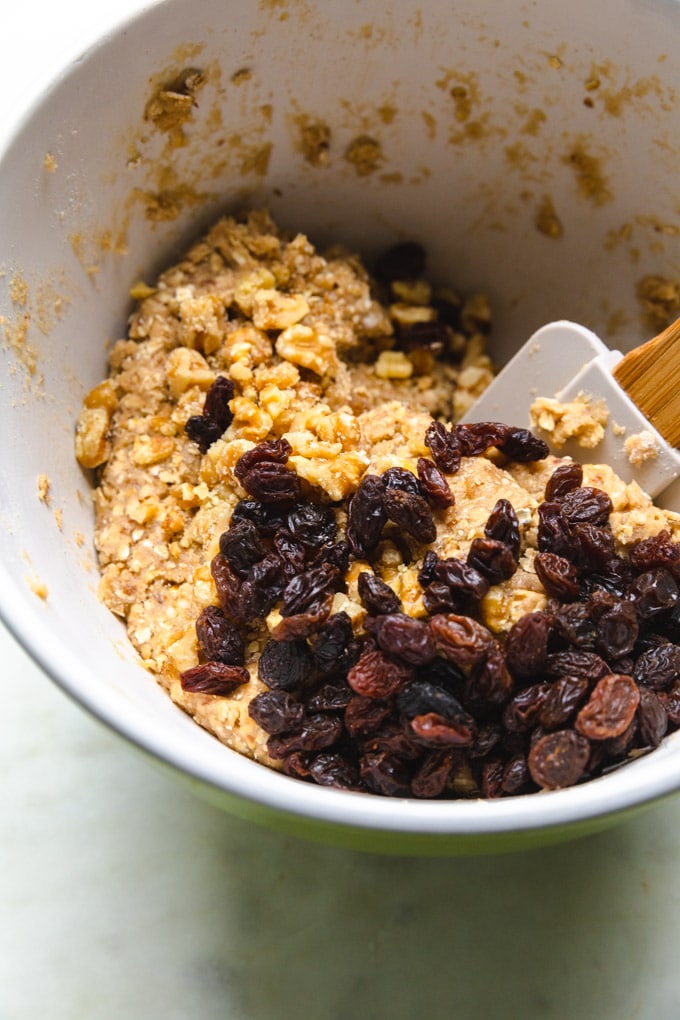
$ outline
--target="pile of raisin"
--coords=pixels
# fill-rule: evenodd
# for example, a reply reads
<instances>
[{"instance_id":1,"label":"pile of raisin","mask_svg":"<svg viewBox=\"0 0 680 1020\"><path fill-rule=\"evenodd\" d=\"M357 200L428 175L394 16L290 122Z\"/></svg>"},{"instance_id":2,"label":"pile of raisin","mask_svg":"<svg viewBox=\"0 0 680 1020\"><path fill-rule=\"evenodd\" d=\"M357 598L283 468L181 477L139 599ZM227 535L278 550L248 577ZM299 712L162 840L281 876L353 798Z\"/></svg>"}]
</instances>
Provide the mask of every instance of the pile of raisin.
<instances>
[{"instance_id":1,"label":"pile of raisin","mask_svg":"<svg viewBox=\"0 0 680 1020\"><path fill-rule=\"evenodd\" d=\"M594 778L653 748L680 723L680 547L666 530L633 546L625 557L619 554L608 521L613 508L607 492L584 484L581 465L563 461L551 475L538 511L538 546L533 565L548 598L545 609L523 615L503 637L484 626L480 605L491 588L512 578L523 551L520 525L512 502L500 497L465 559L439 557L431 547L454 499L447 479L465 459L494 450L515 463L545 459L548 447L528 430L493 422L448 427L433 421L424 439L432 457L419 459L416 473L397 467L365 476L345 506L323 504L286 464L292 449L285 439L261 443L238 460L234 473L248 495L236 507L211 567L220 605L206 608L196 623L201 662L180 677L185 689L226 697L249 676L243 664L247 639L265 631L264 617L276 608L277 618L259 659L259 675L266 688L250 702L249 714L268 735L268 753L289 776L322 785L389 796L425 798L498 797L566 787ZM396 543L405 562L417 562L427 616L418 620L407 615L397 595L373 568L358 575L358 593L367 615L358 634L345 612L332 612L335 593L346 591L346 576L353 558L373 564L385 537ZM344 534L338 533L338 509L347 510Z\"/></svg>"}]
</instances>

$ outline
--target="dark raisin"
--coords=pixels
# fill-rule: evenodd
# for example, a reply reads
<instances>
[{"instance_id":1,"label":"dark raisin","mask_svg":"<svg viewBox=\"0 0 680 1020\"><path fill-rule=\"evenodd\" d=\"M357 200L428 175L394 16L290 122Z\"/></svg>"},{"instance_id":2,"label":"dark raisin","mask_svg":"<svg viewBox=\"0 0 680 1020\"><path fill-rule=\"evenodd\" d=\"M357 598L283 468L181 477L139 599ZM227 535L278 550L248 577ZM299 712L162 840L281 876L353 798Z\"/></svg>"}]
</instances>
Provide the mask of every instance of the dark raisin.
<instances>
[{"instance_id":1,"label":"dark raisin","mask_svg":"<svg viewBox=\"0 0 680 1020\"><path fill-rule=\"evenodd\" d=\"M370 752L363 755L360 760L360 774L361 778L368 788L375 793L393 797L409 797L411 792L410 781L411 770L408 765L403 761L386 751Z\"/></svg>"},{"instance_id":2,"label":"dark raisin","mask_svg":"<svg viewBox=\"0 0 680 1020\"><path fill-rule=\"evenodd\" d=\"M453 430L448 430L442 422L434 421L427 428L425 436L425 443L429 450L436 466L446 474L452 474L458 471L462 455L460 444Z\"/></svg>"},{"instance_id":3,"label":"dark raisin","mask_svg":"<svg viewBox=\"0 0 680 1020\"><path fill-rule=\"evenodd\" d=\"M528 430L523 428L512 428L507 437L498 447L501 452L513 461L525 463L545 459L549 454L549 448L547 444Z\"/></svg>"},{"instance_id":4,"label":"dark raisin","mask_svg":"<svg viewBox=\"0 0 680 1020\"><path fill-rule=\"evenodd\" d=\"M418 767L412 779L411 786L412 795L418 798L427 799L438 797L446 790L460 765L460 754L454 750L447 749L443 750L433 750L429 752Z\"/></svg>"},{"instance_id":5,"label":"dark raisin","mask_svg":"<svg viewBox=\"0 0 680 1020\"><path fill-rule=\"evenodd\" d=\"M576 730L590 740L603 740L621 735L633 720L639 701L639 690L633 678L624 674L609 674L598 681L585 705L579 710L575 723Z\"/></svg>"},{"instance_id":6,"label":"dark raisin","mask_svg":"<svg viewBox=\"0 0 680 1020\"><path fill-rule=\"evenodd\" d=\"M346 537L352 552L357 558L362 558L376 547L380 540L387 517L383 502L385 487L382 478L376 475L365 475L349 503L347 514Z\"/></svg>"},{"instance_id":7,"label":"dark raisin","mask_svg":"<svg viewBox=\"0 0 680 1020\"><path fill-rule=\"evenodd\" d=\"M318 565L322 563L327 563L338 568L340 574L344 576L348 571L351 555L349 544L344 539L334 543L322 546L318 549L316 554L310 562L314 565Z\"/></svg>"},{"instance_id":8,"label":"dark raisin","mask_svg":"<svg viewBox=\"0 0 680 1020\"><path fill-rule=\"evenodd\" d=\"M449 588L455 601L462 607L471 604L476 604L485 596L489 588L489 582L481 573L472 566L457 558L452 558L439 559L433 570L435 580Z\"/></svg>"},{"instance_id":9,"label":"dark raisin","mask_svg":"<svg viewBox=\"0 0 680 1020\"><path fill-rule=\"evenodd\" d=\"M339 574L338 568L328 564L322 564L321 566L304 571L291 579L286 586L282 594L281 615L285 617L307 612L326 599L327 595L334 590L338 582Z\"/></svg>"},{"instance_id":10,"label":"dark raisin","mask_svg":"<svg viewBox=\"0 0 680 1020\"><path fill-rule=\"evenodd\" d=\"M408 719L431 712L439 715L447 719L464 719L467 715L460 703L450 692L428 681L417 679L411 683L397 695L396 703L400 713Z\"/></svg>"},{"instance_id":11,"label":"dark raisin","mask_svg":"<svg viewBox=\"0 0 680 1020\"><path fill-rule=\"evenodd\" d=\"M680 676L680 646L667 643L649 649L639 656L634 667L633 676L638 683L656 690L663 690L669 688Z\"/></svg>"},{"instance_id":12,"label":"dark raisin","mask_svg":"<svg viewBox=\"0 0 680 1020\"><path fill-rule=\"evenodd\" d=\"M298 504L287 514L287 526L292 536L304 545L314 549L321 545L334 543L337 531L337 524L335 514L331 508L307 502Z\"/></svg>"},{"instance_id":13,"label":"dark raisin","mask_svg":"<svg viewBox=\"0 0 680 1020\"><path fill-rule=\"evenodd\" d=\"M241 665L229 665L219 662L207 662L190 668L180 673L181 686L184 691L225 697L229 695L239 686L250 680L249 671Z\"/></svg>"},{"instance_id":14,"label":"dark raisin","mask_svg":"<svg viewBox=\"0 0 680 1020\"><path fill-rule=\"evenodd\" d=\"M595 650L605 658L611 660L616 660L628 655L632 652L638 637L639 627L636 611L631 603L623 601L618 601L600 616L597 622Z\"/></svg>"},{"instance_id":15,"label":"dark raisin","mask_svg":"<svg viewBox=\"0 0 680 1020\"><path fill-rule=\"evenodd\" d=\"M520 551L520 533L518 517L512 503L505 498L501 498L496 503L489 516L485 525L484 532L486 538L504 543L509 549L515 559L519 559Z\"/></svg>"},{"instance_id":16,"label":"dark raisin","mask_svg":"<svg viewBox=\"0 0 680 1020\"><path fill-rule=\"evenodd\" d=\"M404 664L392 660L382 650L369 648L364 650L355 665L349 670L347 678L350 685L355 692L368 697L385 698L397 693L414 677L412 668Z\"/></svg>"},{"instance_id":17,"label":"dark raisin","mask_svg":"<svg viewBox=\"0 0 680 1020\"><path fill-rule=\"evenodd\" d=\"M342 754L335 752L322 752L313 756L309 762L309 771L311 776L316 783L323 786L328 786L339 789L353 790L357 788L360 782L358 766Z\"/></svg>"},{"instance_id":18,"label":"dark raisin","mask_svg":"<svg viewBox=\"0 0 680 1020\"><path fill-rule=\"evenodd\" d=\"M289 580L291 572L285 562L275 553L270 553L252 567L247 579L243 582L242 593L245 598L246 591L252 605L252 618L264 616L271 610L276 602L281 596Z\"/></svg>"},{"instance_id":19,"label":"dark raisin","mask_svg":"<svg viewBox=\"0 0 680 1020\"><path fill-rule=\"evenodd\" d=\"M375 617L372 630L381 649L402 661L411 665L422 665L434 660L436 652L435 645L428 624L421 620L413 618L403 613L391 613Z\"/></svg>"},{"instance_id":20,"label":"dark raisin","mask_svg":"<svg viewBox=\"0 0 680 1020\"><path fill-rule=\"evenodd\" d=\"M396 489L419 497L423 495L420 486L419 482L415 475L410 471L400 467L396 466L388 469L382 473L382 479L386 489Z\"/></svg>"},{"instance_id":21,"label":"dark raisin","mask_svg":"<svg viewBox=\"0 0 680 1020\"><path fill-rule=\"evenodd\" d=\"M509 795L516 795L524 791L531 781L531 777L526 756L522 754L516 754L509 760L505 766L501 783L501 788L503 793Z\"/></svg>"},{"instance_id":22,"label":"dark raisin","mask_svg":"<svg viewBox=\"0 0 680 1020\"><path fill-rule=\"evenodd\" d=\"M680 682L676 681L668 692L660 692L658 696L666 711L671 724L676 727L680 727Z\"/></svg>"},{"instance_id":23,"label":"dark raisin","mask_svg":"<svg viewBox=\"0 0 680 1020\"><path fill-rule=\"evenodd\" d=\"M414 241L404 241L396 244L383 253L375 264L375 276L384 283L390 283L396 280L415 280L423 275L426 262L426 252L422 245Z\"/></svg>"},{"instance_id":24,"label":"dark raisin","mask_svg":"<svg viewBox=\"0 0 680 1020\"><path fill-rule=\"evenodd\" d=\"M539 579L548 595L561 601L570 601L578 597L580 590L579 575L577 569L565 558L550 552L538 552L534 560L534 568Z\"/></svg>"},{"instance_id":25,"label":"dark raisin","mask_svg":"<svg viewBox=\"0 0 680 1020\"><path fill-rule=\"evenodd\" d=\"M591 592L601 589L622 598L633 579L633 569L628 561L619 557L615 557L594 572L585 575L582 581L582 589L586 592Z\"/></svg>"},{"instance_id":26,"label":"dark raisin","mask_svg":"<svg viewBox=\"0 0 680 1020\"><path fill-rule=\"evenodd\" d=\"M506 637L505 646L506 661L512 673L521 678L528 678L538 675L543 669L547 658L549 637L553 626L552 616L540 611L525 614L512 625Z\"/></svg>"},{"instance_id":27,"label":"dark raisin","mask_svg":"<svg viewBox=\"0 0 680 1020\"><path fill-rule=\"evenodd\" d=\"M248 521L254 525L260 535L264 537L272 537L285 523L285 509L275 505L266 505L256 500L244 499L238 502L232 513L231 522L232 527L243 521Z\"/></svg>"},{"instance_id":28,"label":"dark raisin","mask_svg":"<svg viewBox=\"0 0 680 1020\"><path fill-rule=\"evenodd\" d=\"M606 566L615 556L615 543L613 534L607 528L586 522L571 525L571 534L574 541L576 553L574 557L579 566L585 571L594 572Z\"/></svg>"},{"instance_id":29,"label":"dark raisin","mask_svg":"<svg viewBox=\"0 0 680 1020\"><path fill-rule=\"evenodd\" d=\"M250 701L248 707L248 713L255 722L270 735L297 729L301 725L304 715L304 708L302 704L294 699L290 693L281 689L274 689L261 692Z\"/></svg>"},{"instance_id":30,"label":"dark raisin","mask_svg":"<svg viewBox=\"0 0 680 1020\"><path fill-rule=\"evenodd\" d=\"M424 588L428 586L435 578L435 568L439 560L438 555L432 550L427 550L424 555L421 567L417 575L417 579L420 585Z\"/></svg>"},{"instance_id":31,"label":"dark raisin","mask_svg":"<svg viewBox=\"0 0 680 1020\"><path fill-rule=\"evenodd\" d=\"M485 421L472 423L459 424L454 427L454 434L459 445L463 456L470 457L477 456L483 453L491 447L498 447L509 438L513 430L510 426L497 422Z\"/></svg>"},{"instance_id":32,"label":"dark raisin","mask_svg":"<svg viewBox=\"0 0 680 1020\"><path fill-rule=\"evenodd\" d=\"M670 571L664 568L656 568L641 574L631 583L626 592L626 597L631 600L639 617L644 620L648 620L657 615L671 609L678 599L678 585Z\"/></svg>"},{"instance_id":33,"label":"dark raisin","mask_svg":"<svg viewBox=\"0 0 680 1020\"><path fill-rule=\"evenodd\" d=\"M537 683L524 688L512 697L505 706L503 713L503 724L508 731L515 733L529 732L537 724L542 709L552 685L545 683Z\"/></svg>"},{"instance_id":34,"label":"dark raisin","mask_svg":"<svg viewBox=\"0 0 680 1020\"><path fill-rule=\"evenodd\" d=\"M595 487L581 486L565 493L560 500L560 504L569 524L588 523L596 525L605 525L613 508L611 498L605 491Z\"/></svg>"},{"instance_id":35,"label":"dark raisin","mask_svg":"<svg viewBox=\"0 0 680 1020\"><path fill-rule=\"evenodd\" d=\"M593 683L605 676L611 672L607 664L600 656L593 652L583 651L563 651L549 654L545 661L544 668L547 675L552 677L571 676L582 677Z\"/></svg>"},{"instance_id":36,"label":"dark raisin","mask_svg":"<svg viewBox=\"0 0 680 1020\"><path fill-rule=\"evenodd\" d=\"M256 527L250 520L238 520L229 529L220 535L219 548L221 553L238 576L244 579L252 566L263 558L266 551Z\"/></svg>"},{"instance_id":37,"label":"dark raisin","mask_svg":"<svg viewBox=\"0 0 680 1020\"><path fill-rule=\"evenodd\" d=\"M218 553L211 561L210 568L220 605L225 614L231 619L237 621L243 621L252 618L250 600L242 593L243 583L231 567L226 557Z\"/></svg>"},{"instance_id":38,"label":"dark raisin","mask_svg":"<svg viewBox=\"0 0 680 1020\"><path fill-rule=\"evenodd\" d=\"M504 704L510 696L513 688L513 678L509 671L501 648L494 640L487 648L482 661L474 665L470 674L467 687L467 698L476 704L478 710L485 710L491 706L498 706Z\"/></svg>"},{"instance_id":39,"label":"dark raisin","mask_svg":"<svg viewBox=\"0 0 680 1020\"><path fill-rule=\"evenodd\" d=\"M306 610L291 615L283 616L271 631L271 637L277 641L295 641L310 637L317 633L325 623L330 615L334 595L330 593L316 601Z\"/></svg>"},{"instance_id":40,"label":"dark raisin","mask_svg":"<svg viewBox=\"0 0 680 1020\"><path fill-rule=\"evenodd\" d=\"M384 493L383 505L388 518L405 534L413 538L419 543L428 544L434 541L437 534L436 525L430 508L426 500L421 496L405 490L387 487Z\"/></svg>"},{"instance_id":41,"label":"dark raisin","mask_svg":"<svg viewBox=\"0 0 680 1020\"><path fill-rule=\"evenodd\" d=\"M202 453L206 453L212 444L222 437L223 430L218 423L203 415L193 415L188 418L185 425L185 431L188 438L197 445L199 449Z\"/></svg>"},{"instance_id":42,"label":"dark raisin","mask_svg":"<svg viewBox=\"0 0 680 1020\"><path fill-rule=\"evenodd\" d=\"M487 722L481 724L478 729L476 739L473 747L468 752L470 758L480 758L489 755L499 744L503 735L501 727L498 722Z\"/></svg>"},{"instance_id":43,"label":"dark raisin","mask_svg":"<svg viewBox=\"0 0 680 1020\"><path fill-rule=\"evenodd\" d=\"M494 640L492 634L480 623L470 617L454 614L436 614L430 621L430 628L437 650L442 657L460 667L473 666L483 661L490 646Z\"/></svg>"},{"instance_id":44,"label":"dark raisin","mask_svg":"<svg viewBox=\"0 0 680 1020\"><path fill-rule=\"evenodd\" d=\"M669 719L667 711L657 694L646 686L639 689L640 699L637 711L638 732L641 744L648 747L657 747L661 742L667 731Z\"/></svg>"},{"instance_id":45,"label":"dark raisin","mask_svg":"<svg viewBox=\"0 0 680 1020\"><path fill-rule=\"evenodd\" d=\"M306 700L306 707L309 712L316 713L326 711L339 711L345 709L353 697L356 697L347 683L345 678L340 678L326 683L316 690L313 695Z\"/></svg>"},{"instance_id":46,"label":"dark raisin","mask_svg":"<svg viewBox=\"0 0 680 1020\"><path fill-rule=\"evenodd\" d=\"M442 471L428 458L420 457L417 462L417 471L422 493L432 508L436 510L443 510L455 504L455 497Z\"/></svg>"},{"instance_id":47,"label":"dark raisin","mask_svg":"<svg viewBox=\"0 0 680 1020\"><path fill-rule=\"evenodd\" d=\"M260 443L240 456L235 463L233 470L235 476L241 483L254 467L263 463L277 463L284 466L293 451L290 443L284 438L279 439Z\"/></svg>"},{"instance_id":48,"label":"dark raisin","mask_svg":"<svg viewBox=\"0 0 680 1020\"><path fill-rule=\"evenodd\" d=\"M596 634L596 628L588 606L582 601L558 606L553 615L555 633L574 648L591 651L595 650Z\"/></svg>"},{"instance_id":49,"label":"dark raisin","mask_svg":"<svg viewBox=\"0 0 680 1020\"><path fill-rule=\"evenodd\" d=\"M377 615L391 613L399 613L402 607L401 601L392 588L376 575L363 570L358 576L358 593L362 603L370 615Z\"/></svg>"},{"instance_id":50,"label":"dark raisin","mask_svg":"<svg viewBox=\"0 0 680 1020\"><path fill-rule=\"evenodd\" d=\"M354 695L347 704L344 719L345 727L351 738L361 739L369 737L377 733L392 713L392 705L391 701L360 695Z\"/></svg>"},{"instance_id":51,"label":"dark raisin","mask_svg":"<svg viewBox=\"0 0 680 1020\"><path fill-rule=\"evenodd\" d=\"M233 622L225 616L224 611L216 606L208 606L203 609L197 619L195 626L200 653L204 659L218 661L228 665L243 665L245 656L245 642L240 632Z\"/></svg>"},{"instance_id":52,"label":"dark raisin","mask_svg":"<svg viewBox=\"0 0 680 1020\"><path fill-rule=\"evenodd\" d=\"M643 572L660 567L664 567L672 572L677 578L680 567L680 545L672 540L670 533L665 529L653 536L639 541L630 549L629 556L631 562L637 571Z\"/></svg>"},{"instance_id":53,"label":"dark raisin","mask_svg":"<svg viewBox=\"0 0 680 1020\"><path fill-rule=\"evenodd\" d=\"M466 747L473 744L475 737L475 726L472 717L468 715L460 718L449 719L434 712L423 713L410 719L409 727L416 740L428 747Z\"/></svg>"},{"instance_id":54,"label":"dark raisin","mask_svg":"<svg viewBox=\"0 0 680 1020\"><path fill-rule=\"evenodd\" d=\"M541 552L548 552L573 560L578 552L578 546L573 536L566 516L558 502L543 502L538 508L537 548Z\"/></svg>"},{"instance_id":55,"label":"dark raisin","mask_svg":"<svg viewBox=\"0 0 680 1020\"><path fill-rule=\"evenodd\" d=\"M275 462L261 461L251 468L241 481L244 489L253 497L266 504L277 504L294 502L299 498L301 490L300 480L296 473L283 464Z\"/></svg>"},{"instance_id":56,"label":"dark raisin","mask_svg":"<svg viewBox=\"0 0 680 1020\"><path fill-rule=\"evenodd\" d=\"M219 439L231 423L233 416L228 405L234 396L234 383L224 376L217 376L206 395L202 414L192 416L186 421L185 430L188 437L198 445L202 453L206 453L210 446Z\"/></svg>"},{"instance_id":57,"label":"dark raisin","mask_svg":"<svg viewBox=\"0 0 680 1020\"><path fill-rule=\"evenodd\" d=\"M340 612L333 615L319 630L313 647L313 656L316 667L322 673L328 673L339 667L342 663L353 636L353 631L350 617L344 612Z\"/></svg>"},{"instance_id":58,"label":"dark raisin","mask_svg":"<svg viewBox=\"0 0 680 1020\"><path fill-rule=\"evenodd\" d=\"M261 653L259 663L259 676L268 687L294 692L302 690L310 679L313 669L312 655L306 641L289 641L281 642L270 639L265 645Z\"/></svg>"},{"instance_id":59,"label":"dark raisin","mask_svg":"<svg viewBox=\"0 0 680 1020\"><path fill-rule=\"evenodd\" d=\"M561 500L568 492L581 486L583 479L583 469L581 463L569 461L557 466L547 482L545 490L545 501Z\"/></svg>"},{"instance_id":60,"label":"dark raisin","mask_svg":"<svg viewBox=\"0 0 680 1020\"><path fill-rule=\"evenodd\" d=\"M510 549L504 542L488 538L475 538L471 543L466 561L488 580L490 584L499 584L513 575L517 568L517 562Z\"/></svg>"},{"instance_id":61,"label":"dark raisin","mask_svg":"<svg viewBox=\"0 0 680 1020\"><path fill-rule=\"evenodd\" d=\"M302 721L295 730L272 735L267 742L267 751L274 760L284 758L293 752L310 752L319 751L329 747L336 743L342 734L342 722L340 718L330 713L321 713L312 715L305 715Z\"/></svg>"},{"instance_id":62,"label":"dark raisin","mask_svg":"<svg viewBox=\"0 0 680 1020\"><path fill-rule=\"evenodd\" d=\"M590 755L590 746L587 739L573 730L566 729L544 735L533 744L528 757L528 766L532 778L537 785L544 789L557 789L572 786L582 778Z\"/></svg>"},{"instance_id":63,"label":"dark raisin","mask_svg":"<svg viewBox=\"0 0 680 1020\"><path fill-rule=\"evenodd\" d=\"M564 676L547 685L546 696L540 708L538 715L538 722L547 730L559 729L572 720L577 710L585 700L589 689L589 684L586 679L577 677Z\"/></svg>"}]
</instances>

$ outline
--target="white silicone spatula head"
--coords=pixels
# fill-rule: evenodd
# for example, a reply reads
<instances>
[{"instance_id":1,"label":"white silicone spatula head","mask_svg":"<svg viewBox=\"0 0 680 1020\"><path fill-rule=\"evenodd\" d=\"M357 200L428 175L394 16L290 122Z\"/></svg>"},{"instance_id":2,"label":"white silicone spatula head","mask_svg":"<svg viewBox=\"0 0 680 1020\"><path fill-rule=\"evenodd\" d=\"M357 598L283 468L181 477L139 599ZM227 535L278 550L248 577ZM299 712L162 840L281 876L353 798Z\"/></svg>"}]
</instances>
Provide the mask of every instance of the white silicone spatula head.
<instances>
[{"instance_id":1,"label":"white silicone spatula head","mask_svg":"<svg viewBox=\"0 0 680 1020\"><path fill-rule=\"evenodd\" d=\"M609 464L624 481L635 480L650 496L657 497L680 475L680 452L668 443L653 426L611 374L623 357L620 352L610 350L591 330L563 319L542 327L527 341L465 415L464 421L472 422L494 420L516 425L530 425L530 407L539 396L567 402L579 397L606 401L609 413L602 440L594 447L585 449L572 440L558 448L551 444L550 433L540 433L555 453L583 461ZM642 434L651 438L653 456L643 460L632 457L625 441Z\"/></svg>"}]
</instances>

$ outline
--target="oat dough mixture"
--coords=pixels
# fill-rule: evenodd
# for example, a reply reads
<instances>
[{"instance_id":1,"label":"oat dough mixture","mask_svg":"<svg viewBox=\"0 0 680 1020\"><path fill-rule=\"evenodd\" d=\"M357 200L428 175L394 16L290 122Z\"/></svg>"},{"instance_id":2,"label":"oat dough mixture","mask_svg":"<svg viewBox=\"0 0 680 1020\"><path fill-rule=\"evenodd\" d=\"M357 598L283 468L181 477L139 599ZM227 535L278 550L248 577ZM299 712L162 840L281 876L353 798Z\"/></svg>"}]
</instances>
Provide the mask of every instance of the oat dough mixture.
<instances>
[{"instance_id":1,"label":"oat dough mixture","mask_svg":"<svg viewBox=\"0 0 680 1020\"><path fill-rule=\"evenodd\" d=\"M142 660L177 704L228 746L268 765L308 778L309 758L292 741L283 753L275 742L299 714L286 676L309 664L318 645L317 667L344 628L344 654L378 654L394 639L378 632L381 615L408 617L432 639L431 620L472 620L477 631L467 635L468 660L447 664L463 685L478 668L481 644L487 673L496 651L522 619L551 620L573 601L548 571L536 569L547 484L566 463L550 455L526 456L526 436L513 446L507 433L449 463L454 423L489 382L493 371L483 343L490 324L488 304L481 293L462 299L450 290L435 290L426 280L423 250L408 242L385 254L370 276L357 257L339 248L320 254L305 236L283 234L263 210L221 220L152 286L138 283L127 336L112 346L109 377L87 395L77 424L76 453L81 464L95 472L96 546L101 567L101 599L122 620ZM625 484L607 467L588 465L563 488L606 493L609 554L620 558L649 539L672 547L680 532L678 517L656 508L636 484ZM456 796L495 792L449 736L418 734L428 759L417 762L425 780L401 777L393 766L365 770L373 792L437 795L445 785ZM216 610L238 624L232 684L211 686L205 645L197 635L197 620ZM413 675L413 651L402 676L361 676L350 692L356 734L377 732L376 714ZM441 564L469 564L474 541L510 547L513 565L482 564L462 610L459 591ZM329 668L330 684L317 683L316 708L327 710L334 696L349 714L347 685L342 693ZM315 750L326 763L313 778L332 783L333 756L343 740L319 737ZM374 479L391 479L374 537L368 535L377 508L370 489ZM269 596L246 611L246 586L256 575ZM501 792L568 783L528 777L525 764L522 779ZM289 571L273 598L270 566L283 555ZM292 499L271 500L272 487L296 478ZM471 736L459 735L461 747L481 745L484 713ZM315 599L295 577L312 570L319 588ZM442 716L413 709L425 729ZM305 538L309 505L319 535ZM351 497L356 497L354 525L347 525ZM283 669L281 647L296 654ZM584 744L572 751L586 769ZM440 633L437 662L450 635ZM518 696L509 677L505 700ZM333 785L355 785L338 774Z\"/></svg>"}]
</instances>

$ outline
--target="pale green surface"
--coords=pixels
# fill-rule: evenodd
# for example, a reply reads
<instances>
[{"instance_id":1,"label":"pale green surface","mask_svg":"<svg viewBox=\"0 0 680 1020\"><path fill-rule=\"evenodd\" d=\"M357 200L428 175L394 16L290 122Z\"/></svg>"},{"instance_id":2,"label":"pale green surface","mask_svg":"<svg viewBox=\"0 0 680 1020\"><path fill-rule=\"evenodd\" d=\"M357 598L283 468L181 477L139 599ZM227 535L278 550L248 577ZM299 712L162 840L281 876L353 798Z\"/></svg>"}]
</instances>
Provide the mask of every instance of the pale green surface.
<instances>
[{"instance_id":1,"label":"pale green surface","mask_svg":"<svg viewBox=\"0 0 680 1020\"><path fill-rule=\"evenodd\" d=\"M602 835L547 849L498 857L432 860L366 855L294 840L225 815L188 794L95 724L40 675L5 634L0 635L2 663L0 862L0 1020L118 1020L121 1016L149 1020L290 1020L302 1015L317 1020L411 1020L416 1017L633 1020L675 1020L680 1014L677 944L680 939L680 800L670 801Z\"/></svg>"}]
</instances>

